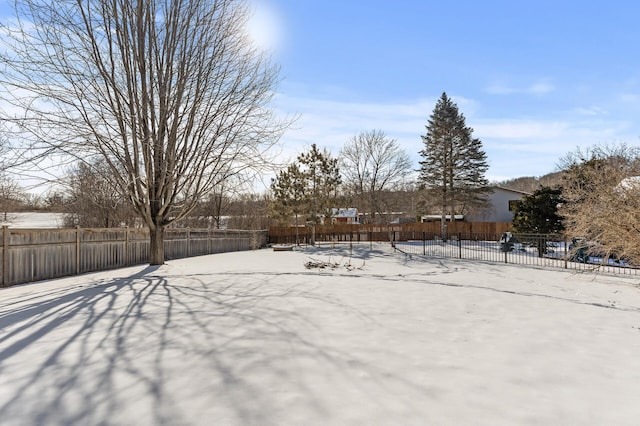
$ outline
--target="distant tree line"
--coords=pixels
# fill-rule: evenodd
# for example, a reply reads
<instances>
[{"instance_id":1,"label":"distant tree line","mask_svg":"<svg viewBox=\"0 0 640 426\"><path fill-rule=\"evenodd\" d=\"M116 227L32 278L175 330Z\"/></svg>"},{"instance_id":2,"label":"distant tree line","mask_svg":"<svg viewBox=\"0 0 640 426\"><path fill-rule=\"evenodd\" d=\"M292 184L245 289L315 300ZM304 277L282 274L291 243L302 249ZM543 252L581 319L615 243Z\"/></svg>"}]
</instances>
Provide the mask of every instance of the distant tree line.
<instances>
[{"instance_id":1,"label":"distant tree line","mask_svg":"<svg viewBox=\"0 0 640 426\"><path fill-rule=\"evenodd\" d=\"M444 92L436 105L426 128L428 132L422 137L424 148L419 152L423 159L418 170L414 170L410 157L397 141L380 130L363 131L346 141L337 158L333 158L326 150L319 150L315 144L279 173L270 185L273 198L274 215L282 224L290 224L293 216L295 225L310 222L317 225L320 211L324 220L331 220L332 207L356 207L362 214L362 223L388 223L393 219L400 219L392 213L403 212L408 220L415 222L417 215L436 212L441 215L444 232L446 218L453 220L454 216L486 205L490 187L485 175L488 165L481 141L472 135L473 130L466 125L464 116ZM417 178L411 174L419 171Z\"/></svg>"}]
</instances>

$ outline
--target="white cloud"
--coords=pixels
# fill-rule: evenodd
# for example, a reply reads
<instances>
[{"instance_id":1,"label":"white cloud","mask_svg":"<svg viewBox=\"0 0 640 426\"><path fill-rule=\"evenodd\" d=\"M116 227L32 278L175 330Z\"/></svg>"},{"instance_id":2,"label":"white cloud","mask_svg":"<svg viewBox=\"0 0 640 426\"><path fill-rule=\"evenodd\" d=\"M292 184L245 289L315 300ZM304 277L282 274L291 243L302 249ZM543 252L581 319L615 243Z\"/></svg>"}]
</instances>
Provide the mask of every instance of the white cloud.
<instances>
[{"instance_id":1,"label":"white cloud","mask_svg":"<svg viewBox=\"0 0 640 426\"><path fill-rule=\"evenodd\" d=\"M638 140L638 134L633 122L595 106L567 111L560 116L515 119L511 117L486 117L484 102L453 96L454 100L465 115L467 124L474 129L474 135L482 141L490 166L487 177L501 179L522 176L539 176L555 170L558 160L578 147L622 141L633 142ZM426 133L425 127L439 96L389 103L364 102L315 99L311 96L279 95L276 100L277 105L284 113L300 113L300 119L282 138L283 151L290 154L290 160L314 143L327 148L336 156L348 139L361 131L373 129L383 130L389 137L395 138L413 159L414 167L418 169L421 158L418 152L424 148L420 136ZM338 98L345 99L344 94Z\"/></svg>"},{"instance_id":2,"label":"white cloud","mask_svg":"<svg viewBox=\"0 0 640 426\"><path fill-rule=\"evenodd\" d=\"M474 127L474 134L482 139L485 138L510 139L523 139L546 140L556 138L565 133L570 124L563 122L555 122L531 120L481 120Z\"/></svg>"},{"instance_id":3,"label":"white cloud","mask_svg":"<svg viewBox=\"0 0 640 426\"><path fill-rule=\"evenodd\" d=\"M486 88L485 91L490 94L501 95L524 94L533 95L543 95L555 91L555 86L550 83L546 80L543 80L527 86L514 86L499 82L493 83Z\"/></svg>"},{"instance_id":4,"label":"white cloud","mask_svg":"<svg viewBox=\"0 0 640 426\"><path fill-rule=\"evenodd\" d=\"M638 104L640 101L640 94L636 93L625 93L620 96L621 101L627 103Z\"/></svg>"},{"instance_id":5,"label":"white cloud","mask_svg":"<svg viewBox=\"0 0 640 426\"><path fill-rule=\"evenodd\" d=\"M551 84L547 82L542 82L534 84L533 85L525 89L525 93L527 93L539 95L550 93L554 91L555 87Z\"/></svg>"},{"instance_id":6,"label":"white cloud","mask_svg":"<svg viewBox=\"0 0 640 426\"><path fill-rule=\"evenodd\" d=\"M343 145L353 136L362 131L377 129L383 130L389 137L394 138L409 152L419 150L421 143L420 134L425 133L425 126L435 104L435 100L429 99L419 99L412 102L384 104L320 100L308 98L279 95L275 101L281 111L290 114L300 114L299 118L292 128L286 132L282 142L298 148L300 153L313 143L328 148L336 155Z\"/></svg>"},{"instance_id":7,"label":"white cloud","mask_svg":"<svg viewBox=\"0 0 640 426\"><path fill-rule=\"evenodd\" d=\"M596 106L591 106L589 107L580 107L575 109L574 112L577 114L587 116L594 116L607 115L608 111L603 108Z\"/></svg>"}]
</instances>

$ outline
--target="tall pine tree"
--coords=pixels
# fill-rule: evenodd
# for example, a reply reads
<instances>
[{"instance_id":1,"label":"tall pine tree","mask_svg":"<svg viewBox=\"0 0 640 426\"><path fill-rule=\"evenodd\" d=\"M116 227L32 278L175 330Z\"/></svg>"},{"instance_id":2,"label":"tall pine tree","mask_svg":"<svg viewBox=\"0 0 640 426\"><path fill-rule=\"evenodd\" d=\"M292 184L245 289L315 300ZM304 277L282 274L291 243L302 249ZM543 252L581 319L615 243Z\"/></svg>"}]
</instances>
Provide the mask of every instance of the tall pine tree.
<instances>
[{"instance_id":1,"label":"tall pine tree","mask_svg":"<svg viewBox=\"0 0 640 426\"><path fill-rule=\"evenodd\" d=\"M308 201L307 187L306 183L307 179L306 175L300 169L297 164L290 164L286 170L281 170L278 174L277 178L272 180L271 185L274 200L273 205L273 211L278 220L288 225L292 214L295 218L296 234L296 244L299 244L298 229L299 222L298 218L305 210L305 206Z\"/></svg>"},{"instance_id":2,"label":"tall pine tree","mask_svg":"<svg viewBox=\"0 0 640 426\"><path fill-rule=\"evenodd\" d=\"M326 149L320 150L316 144L312 144L310 151L299 155L294 163L290 164L288 168L279 172L277 178L272 180L271 187L274 198L274 212L285 224L290 215L294 215L296 228L298 224L298 215L303 214L309 217L313 226L312 245L315 241L315 225L320 222L321 217L328 214L333 203L337 196L341 179L337 159L333 158Z\"/></svg>"},{"instance_id":3,"label":"tall pine tree","mask_svg":"<svg viewBox=\"0 0 640 426\"><path fill-rule=\"evenodd\" d=\"M308 153L304 153L298 156L298 160L307 177L307 186L310 199L312 229L311 244L315 244L315 236L316 226L320 221L320 213L327 215L330 211L330 205L337 196L338 187L341 183L341 179L337 159L331 157L330 153L325 149L319 150L316 144L312 144L311 149Z\"/></svg>"},{"instance_id":4,"label":"tall pine tree","mask_svg":"<svg viewBox=\"0 0 640 426\"><path fill-rule=\"evenodd\" d=\"M486 206L487 202L487 195L491 192L485 174L488 168L487 159L480 140L472 136L473 129L466 126L464 114L460 113L456 104L443 92L435 107L426 127L428 134L421 136L425 147L419 152L424 159L420 163L419 183L433 196L438 198L441 207L442 229L443 238L446 238L446 217L448 213L453 221L455 213L465 213L469 208Z\"/></svg>"}]
</instances>

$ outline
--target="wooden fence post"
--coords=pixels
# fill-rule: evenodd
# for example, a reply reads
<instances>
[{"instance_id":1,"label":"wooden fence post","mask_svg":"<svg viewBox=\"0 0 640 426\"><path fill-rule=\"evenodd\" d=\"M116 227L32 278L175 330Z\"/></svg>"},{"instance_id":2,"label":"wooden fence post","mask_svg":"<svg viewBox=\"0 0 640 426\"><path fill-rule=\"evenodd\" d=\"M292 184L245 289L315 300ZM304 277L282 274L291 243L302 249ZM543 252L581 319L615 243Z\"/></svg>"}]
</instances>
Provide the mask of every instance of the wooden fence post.
<instances>
[{"instance_id":1,"label":"wooden fence post","mask_svg":"<svg viewBox=\"0 0 640 426\"><path fill-rule=\"evenodd\" d=\"M80 226L78 226L80 225L76 226L76 275L80 275Z\"/></svg>"},{"instance_id":2,"label":"wooden fence post","mask_svg":"<svg viewBox=\"0 0 640 426\"><path fill-rule=\"evenodd\" d=\"M187 256L185 257L190 257L191 251L191 236L190 229L188 226L186 230L187 236Z\"/></svg>"},{"instance_id":3,"label":"wooden fence post","mask_svg":"<svg viewBox=\"0 0 640 426\"><path fill-rule=\"evenodd\" d=\"M9 246L10 238L9 240L10 233L8 225L3 225L3 253L2 266L3 270L2 279L2 287L8 287L9 281Z\"/></svg>"},{"instance_id":4,"label":"wooden fence post","mask_svg":"<svg viewBox=\"0 0 640 426\"><path fill-rule=\"evenodd\" d=\"M129 232L129 227L127 226L125 230L125 242L124 253L125 259L124 264L125 266L129 266L131 262L130 263L129 237L130 239Z\"/></svg>"}]
</instances>

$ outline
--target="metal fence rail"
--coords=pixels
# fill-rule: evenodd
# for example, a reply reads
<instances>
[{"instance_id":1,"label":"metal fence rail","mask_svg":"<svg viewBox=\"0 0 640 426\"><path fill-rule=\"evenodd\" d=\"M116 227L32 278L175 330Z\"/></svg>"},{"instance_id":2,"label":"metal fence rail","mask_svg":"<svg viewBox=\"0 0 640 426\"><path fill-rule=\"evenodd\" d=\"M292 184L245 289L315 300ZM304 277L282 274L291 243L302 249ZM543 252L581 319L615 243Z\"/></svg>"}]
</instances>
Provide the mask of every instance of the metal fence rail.
<instances>
[{"instance_id":1,"label":"metal fence rail","mask_svg":"<svg viewBox=\"0 0 640 426\"><path fill-rule=\"evenodd\" d=\"M376 229L355 228L342 232L338 231L316 233L315 244L348 245L356 245L362 249L373 248L373 242L387 242L397 251L409 255L430 257L462 259L522 265L546 268L558 268L579 271L596 271L615 274L640 275L640 267L587 246L578 244L567 236L543 234L508 234L516 238L508 242L504 237L509 233L484 232L450 233L443 239L440 233L402 228ZM295 238L290 234L279 233L274 239L270 234L270 243L295 244ZM308 244L308 238L300 238L300 244Z\"/></svg>"},{"instance_id":2,"label":"metal fence rail","mask_svg":"<svg viewBox=\"0 0 640 426\"><path fill-rule=\"evenodd\" d=\"M149 258L149 234L147 229L133 228L87 228L65 229L11 229L5 226L1 229L2 235L0 251L0 287L6 287L12 285L96 271L118 268L147 262ZM165 234L165 256L167 260L225 252L249 250L265 246L267 242L267 231L214 230L208 229L166 229Z\"/></svg>"},{"instance_id":3,"label":"metal fence rail","mask_svg":"<svg viewBox=\"0 0 640 426\"><path fill-rule=\"evenodd\" d=\"M640 274L640 268L623 260L601 253L588 251L585 246L577 245L567 237L562 235L526 234L513 234L513 238L509 241L504 234L459 234L450 235L445 240L438 234L425 232L419 238L411 237L395 232L391 242L395 249L407 254L436 257L465 259L512 264L525 265L547 268L559 268L575 270L596 270L609 273L636 275Z\"/></svg>"}]
</instances>

